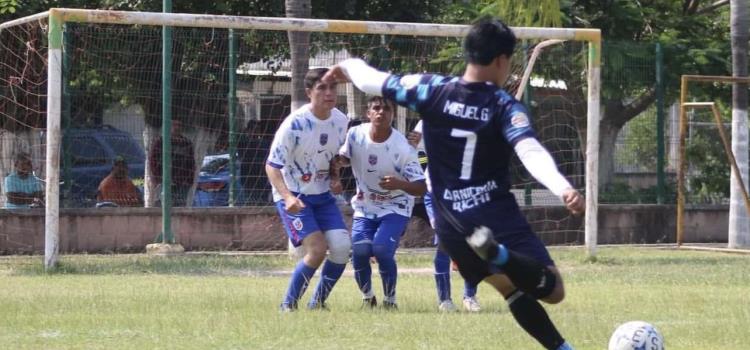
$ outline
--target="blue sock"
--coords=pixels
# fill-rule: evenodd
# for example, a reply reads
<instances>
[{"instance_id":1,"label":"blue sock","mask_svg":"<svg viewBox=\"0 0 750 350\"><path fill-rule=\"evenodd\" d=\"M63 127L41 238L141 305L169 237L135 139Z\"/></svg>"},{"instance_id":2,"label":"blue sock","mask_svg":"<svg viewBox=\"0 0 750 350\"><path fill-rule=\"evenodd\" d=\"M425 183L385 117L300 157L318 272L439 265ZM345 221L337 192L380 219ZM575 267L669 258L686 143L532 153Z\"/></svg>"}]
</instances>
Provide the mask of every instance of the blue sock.
<instances>
[{"instance_id":1,"label":"blue sock","mask_svg":"<svg viewBox=\"0 0 750 350\"><path fill-rule=\"evenodd\" d=\"M574 350L574 348L568 343L566 342L561 345L555 350Z\"/></svg>"},{"instance_id":2,"label":"blue sock","mask_svg":"<svg viewBox=\"0 0 750 350\"><path fill-rule=\"evenodd\" d=\"M395 302L396 287L397 281L397 265L394 256L395 251L390 246L377 244L373 246L373 254L376 258L378 262L380 275L382 280L384 293L386 301Z\"/></svg>"},{"instance_id":3,"label":"blue sock","mask_svg":"<svg viewBox=\"0 0 750 350\"><path fill-rule=\"evenodd\" d=\"M315 274L316 268L310 267L305 264L304 261L300 260L292 274L286 294L283 303L291 306L296 305L298 300L304 293L308 285L310 280L313 276Z\"/></svg>"},{"instance_id":4,"label":"blue sock","mask_svg":"<svg viewBox=\"0 0 750 350\"><path fill-rule=\"evenodd\" d=\"M498 246L498 253L496 257L491 261L494 264L498 266L502 266L508 261L509 257L509 253L507 249L504 245L500 244Z\"/></svg>"},{"instance_id":5,"label":"blue sock","mask_svg":"<svg viewBox=\"0 0 750 350\"><path fill-rule=\"evenodd\" d=\"M352 265L354 269L354 274L355 280L361 292L366 295L370 295L372 292L371 276L372 272L370 261L370 257L372 256L372 245L368 243L361 244L354 244L352 247Z\"/></svg>"},{"instance_id":6,"label":"blue sock","mask_svg":"<svg viewBox=\"0 0 750 350\"><path fill-rule=\"evenodd\" d=\"M321 277L314 294L309 304L310 306L324 303L328 297L332 289L341 276L345 268L346 264L340 264L334 263L327 259L321 271Z\"/></svg>"},{"instance_id":7,"label":"blue sock","mask_svg":"<svg viewBox=\"0 0 750 350\"><path fill-rule=\"evenodd\" d=\"M445 253L438 249L436 252L434 260L435 278L439 302L451 299L450 267L450 257Z\"/></svg>"},{"instance_id":8,"label":"blue sock","mask_svg":"<svg viewBox=\"0 0 750 350\"><path fill-rule=\"evenodd\" d=\"M477 290L477 286L472 284L465 280L464 283L464 298L468 297L472 297L476 296Z\"/></svg>"}]
</instances>

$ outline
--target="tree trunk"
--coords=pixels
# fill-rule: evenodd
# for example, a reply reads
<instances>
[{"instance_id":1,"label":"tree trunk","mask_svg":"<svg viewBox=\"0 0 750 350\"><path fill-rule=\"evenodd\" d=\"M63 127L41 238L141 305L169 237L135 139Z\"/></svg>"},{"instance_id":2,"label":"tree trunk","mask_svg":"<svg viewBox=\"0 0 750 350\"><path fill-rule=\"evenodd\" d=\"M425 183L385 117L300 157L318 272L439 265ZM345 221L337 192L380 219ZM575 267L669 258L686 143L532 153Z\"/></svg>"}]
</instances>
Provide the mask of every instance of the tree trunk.
<instances>
[{"instance_id":1,"label":"tree trunk","mask_svg":"<svg viewBox=\"0 0 750 350\"><path fill-rule=\"evenodd\" d=\"M750 246L750 236L748 216L741 190L739 186L748 187L748 132L747 117L748 97L748 84L733 84L732 99L732 151L735 157L742 177L743 183L732 173L730 184L730 200L728 244L729 248L742 248ZM730 17L732 57L732 70L733 76L742 77L748 76L748 45L749 33L747 0L730 0Z\"/></svg>"},{"instance_id":2,"label":"tree trunk","mask_svg":"<svg viewBox=\"0 0 750 350\"><path fill-rule=\"evenodd\" d=\"M307 97L305 93L304 81L304 77L309 68L309 32L288 32L291 58L291 70L292 74L291 81L291 110L293 111L307 103ZM311 0L285 0L286 16L296 18L309 18L311 15Z\"/></svg>"},{"instance_id":3,"label":"tree trunk","mask_svg":"<svg viewBox=\"0 0 750 350\"><path fill-rule=\"evenodd\" d=\"M610 123L608 119L604 118L600 121L599 160L599 177L600 189L606 189L608 184L612 183L615 173L615 165L614 156L617 136L622 126Z\"/></svg>"},{"instance_id":4,"label":"tree trunk","mask_svg":"<svg viewBox=\"0 0 750 350\"><path fill-rule=\"evenodd\" d=\"M309 32L288 32L292 67L291 88L291 111L298 109L308 101L305 91L304 82L304 77L309 68ZM286 16L296 18L309 18L311 15L311 0L285 0ZM288 245L288 249L290 256L299 258L304 255L304 251L301 246L295 249L290 240Z\"/></svg>"},{"instance_id":5,"label":"tree trunk","mask_svg":"<svg viewBox=\"0 0 750 350\"><path fill-rule=\"evenodd\" d=\"M147 124L143 132L143 136L144 148L146 156L144 164L144 181L143 185L144 197L144 206L148 208L155 206L156 201L160 195L157 191L157 186L151 178L151 174L148 156L150 153L153 142L157 139L160 134L160 128L153 127Z\"/></svg>"}]
</instances>

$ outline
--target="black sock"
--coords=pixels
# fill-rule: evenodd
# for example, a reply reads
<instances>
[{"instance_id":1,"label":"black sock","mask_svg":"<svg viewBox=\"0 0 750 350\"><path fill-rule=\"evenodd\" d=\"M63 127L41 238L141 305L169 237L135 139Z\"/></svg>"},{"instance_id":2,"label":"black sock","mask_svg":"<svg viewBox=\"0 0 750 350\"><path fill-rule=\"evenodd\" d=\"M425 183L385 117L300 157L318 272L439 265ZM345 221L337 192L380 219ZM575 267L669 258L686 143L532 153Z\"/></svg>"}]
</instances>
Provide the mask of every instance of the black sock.
<instances>
[{"instance_id":1,"label":"black sock","mask_svg":"<svg viewBox=\"0 0 750 350\"><path fill-rule=\"evenodd\" d=\"M507 260L500 267L517 288L537 299L543 299L551 294L554 290L556 283L556 276L552 271L537 260L523 254L507 249Z\"/></svg>"},{"instance_id":2,"label":"black sock","mask_svg":"<svg viewBox=\"0 0 750 350\"><path fill-rule=\"evenodd\" d=\"M555 327L542 305L535 299L519 290L515 290L507 299L511 313L521 327L547 349L557 350L565 341Z\"/></svg>"}]
</instances>

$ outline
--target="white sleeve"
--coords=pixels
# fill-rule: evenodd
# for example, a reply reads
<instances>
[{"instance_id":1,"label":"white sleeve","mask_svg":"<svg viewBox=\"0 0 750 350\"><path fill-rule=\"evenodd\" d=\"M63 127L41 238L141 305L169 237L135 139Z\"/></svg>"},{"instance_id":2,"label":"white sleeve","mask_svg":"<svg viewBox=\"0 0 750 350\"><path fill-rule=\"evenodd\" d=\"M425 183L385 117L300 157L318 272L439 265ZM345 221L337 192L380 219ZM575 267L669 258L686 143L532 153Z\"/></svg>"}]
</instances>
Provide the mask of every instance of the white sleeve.
<instances>
[{"instance_id":1,"label":"white sleeve","mask_svg":"<svg viewBox=\"0 0 750 350\"><path fill-rule=\"evenodd\" d=\"M388 73L382 72L368 65L367 63L360 59L347 59L338 64L342 69L342 70L357 88L370 95L382 96L382 87L389 75Z\"/></svg>"},{"instance_id":2,"label":"white sleeve","mask_svg":"<svg viewBox=\"0 0 750 350\"><path fill-rule=\"evenodd\" d=\"M417 152L425 152L424 138L423 135L423 121L420 119L413 129L413 132L416 132L422 135L418 144L416 147Z\"/></svg>"},{"instance_id":3,"label":"white sleeve","mask_svg":"<svg viewBox=\"0 0 750 350\"><path fill-rule=\"evenodd\" d=\"M557 196L561 197L564 190L572 187L568 181L562 175L557 168L554 160L546 149L534 138L525 138L518 142L514 147L516 153L525 167L535 179L541 183Z\"/></svg>"}]
</instances>

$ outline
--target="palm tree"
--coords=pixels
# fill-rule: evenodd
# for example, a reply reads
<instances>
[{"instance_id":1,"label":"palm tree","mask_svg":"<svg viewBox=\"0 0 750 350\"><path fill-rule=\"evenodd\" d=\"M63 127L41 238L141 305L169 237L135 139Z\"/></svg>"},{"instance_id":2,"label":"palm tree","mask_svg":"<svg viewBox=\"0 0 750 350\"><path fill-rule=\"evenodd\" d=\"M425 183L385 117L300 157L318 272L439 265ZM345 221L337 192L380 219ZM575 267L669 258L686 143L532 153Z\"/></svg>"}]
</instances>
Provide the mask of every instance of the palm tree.
<instances>
[{"instance_id":1,"label":"palm tree","mask_svg":"<svg viewBox=\"0 0 750 350\"><path fill-rule=\"evenodd\" d=\"M742 197L739 186L747 188L748 178L748 126L747 122L748 112L748 84L733 83L732 100L732 151L736 158L744 183L740 183L733 173L731 177L730 188L729 232L728 245L731 248L746 247L750 246L750 236L747 212ZM730 0L730 26L732 61L732 75L738 77L748 77L748 41L750 37L748 21L748 0Z\"/></svg>"}]
</instances>

